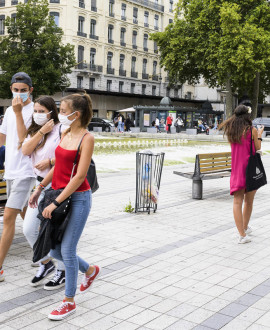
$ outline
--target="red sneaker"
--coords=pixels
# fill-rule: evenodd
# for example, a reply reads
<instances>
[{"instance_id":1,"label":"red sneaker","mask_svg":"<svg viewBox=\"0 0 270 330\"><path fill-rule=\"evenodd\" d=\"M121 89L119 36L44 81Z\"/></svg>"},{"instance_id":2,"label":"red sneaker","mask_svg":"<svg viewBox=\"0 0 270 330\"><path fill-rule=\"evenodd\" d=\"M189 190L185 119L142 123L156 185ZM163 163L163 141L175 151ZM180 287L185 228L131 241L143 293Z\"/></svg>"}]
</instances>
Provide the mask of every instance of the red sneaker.
<instances>
[{"instance_id":1,"label":"red sneaker","mask_svg":"<svg viewBox=\"0 0 270 330\"><path fill-rule=\"evenodd\" d=\"M100 267L95 265L94 268L95 268L95 272L94 275L90 276L84 275L80 288L80 291L83 292L84 292L89 289L95 279L99 277L100 273Z\"/></svg>"},{"instance_id":2,"label":"red sneaker","mask_svg":"<svg viewBox=\"0 0 270 330\"><path fill-rule=\"evenodd\" d=\"M2 268L0 271L0 282L3 281L4 281L4 272Z\"/></svg>"},{"instance_id":3,"label":"red sneaker","mask_svg":"<svg viewBox=\"0 0 270 330\"><path fill-rule=\"evenodd\" d=\"M73 303L63 300L63 301L59 307L51 312L48 316L49 319L54 320L61 320L67 317L76 311L76 307L75 302Z\"/></svg>"}]
</instances>

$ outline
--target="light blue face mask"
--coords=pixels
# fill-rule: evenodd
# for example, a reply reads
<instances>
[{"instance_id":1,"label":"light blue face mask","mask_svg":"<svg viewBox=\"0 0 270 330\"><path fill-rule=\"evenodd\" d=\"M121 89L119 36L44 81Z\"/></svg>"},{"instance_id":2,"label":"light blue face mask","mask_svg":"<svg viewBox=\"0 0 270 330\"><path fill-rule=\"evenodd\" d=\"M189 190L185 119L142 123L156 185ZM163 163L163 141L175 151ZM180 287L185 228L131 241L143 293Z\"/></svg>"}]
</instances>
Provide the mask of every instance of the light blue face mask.
<instances>
[{"instance_id":1,"label":"light blue face mask","mask_svg":"<svg viewBox=\"0 0 270 330\"><path fill-rule=\"evenodd\" d=\"M12 92L13 94L13 98L17 97L18 95L22 100L23 102L27 102L25 101L29 98L28 97L29 92L21 93Z\"/></svg>"}]
</instances>

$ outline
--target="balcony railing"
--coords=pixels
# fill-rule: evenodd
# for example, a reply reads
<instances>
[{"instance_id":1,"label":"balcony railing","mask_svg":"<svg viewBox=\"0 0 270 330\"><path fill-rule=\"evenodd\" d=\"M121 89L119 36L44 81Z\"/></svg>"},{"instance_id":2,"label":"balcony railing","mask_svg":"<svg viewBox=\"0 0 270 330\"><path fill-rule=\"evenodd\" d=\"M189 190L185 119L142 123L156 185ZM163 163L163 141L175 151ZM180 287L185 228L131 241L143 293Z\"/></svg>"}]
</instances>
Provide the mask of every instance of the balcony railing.
<instances>
[{"instance_id":1,"label":"balcony railing","mask_svg":"<svg viewBox=\"0 0 270 330\"><path fill-rule=\"evenodd\" d=\"M114 40L110 39L108 39L108 43L114 44Z\"/></svg>"},{"instance_id":2,"label":"balcony railing","mask_svg":"<svg viewBox=\"0 0 270 330\"><path fill-rule=\"evenodd\" d=\"M18 4L18 0L12 0L11 3L11 5L17 5Z\"/></svg>"},{"instance_id":3,"label":"balcony railing","mask_svg":"<svg viewBox=\"0 0 270 330\"><path fill-rule=\"evenodd\" d=\"M133 18L133 22L134 24L138 24L138 19L137 18Z\"/></svg>"},{"instance_id":4,"label":"balcony railing","mask_svg":"<svg viewBox=\"0 0 270 330\"><path fill-rule=\"evenodd\" d=\"M158 26L155 26L154 28L155 30L159 30Z\"/></svg>"},{"instance_id":5,"label":"balcony railing","mask_svg":"<svg viewBox=\"0 0 270 330\"><path fill-rule=\"evenodd\" d=\"M140 4L161 12L164 12L164 6L162 5L157 4L152 1L148 0L130 0L131 2Z\"/></svg>"},{"instance_id":6,"label":"balcony railing","mask_svg":"<svg viewBox=\"0 0 270 330\"><path fill-rule=\"evenodd\" d=\"M4 30L0 30L0 35L4 35Z\"/></svg>"},{"instance_id":7,"label":"balcony railing","mask_svg":"<svg viewBox=\"0 0 270 330\"><path fill-rule=\"evenodd\" d=\"M152 76L152 80L157 81L158 81L158 75L153 74Z\"/></svg>"},{"instance_id":8,"label":"balcony railing","mask_svg":"<svg viewBox=\"0 0 270 330\"><path fill-rule=\"evenodd\" d=\"M91 6L91 11L97 12L97 7Z\"/></svg>"},{"instance_id":9,"label":"balcony railing","mask_svg":"<svg viewBox=\"0 0 270 330\"><path fill-rule=\"evenodd\" d=\"M85 8L85 4L84 1L79 1L79 7L81 8Z\"/></svg>"},{"instance_id":10,"label":"balcony railing","mask_svg":"<svg viewBox=\"0 0 270 330\"><path fill-rule=\"evenodd\" d=\"M90 34L89 37L89 38L97 40L99 40L99 37L95 35Z\"/></svg>"},{"instance_id":11,"label":"balcony railing","mask_svg":"<svg viewBox=\"0 0 270 330\"><path fill-rule=\"evenodd\" d=\"M142 74L142 79L149 79L149 74L143 73Z\"/></svg>"},{"instance_id":12,"label":"balcony railing","mask_svg":"<svg viewBox=\"0 0 270 330\"><path fill-rule=\"evenodd\" d=\"M90 65L89 67L90 71L102 73L103 69L103 66L99 65L91 64Z\"/></svg>"},{"instance_id":13,"label":"balcony railing","mask_svg":"<svg viewBox=\"0 0 270 330\"><path fill-rule=\"evenodd\" d=\"M133 50L134 49L137 49L137 45L132 45Z\"/></svg>"},{"instance_id":14,"label":"balcony railing","mask_svg":"<svg viewBox=\"0 0 270 330\"><path fill-rule=\"evenodd\" d=\"M60 0L50 0L50 3L60 3Z\"/></svg>"},{"instance_id":15,"label":"balcony railing","mask_svg":"<svg viewBox=\"0 0 270 330\"><path fill-rule=\"evenodd\" d=\"M158 54L156 53L158 53L158 49L154 49L154 53Z\"/></svg>"},{"instance_id":16,"label":"balcony railing","mask_svg":"<svg viewBox=\"0 0 270 330\"><path fill-rule=\"evenodd\" d=\"M114 76L115 71L116 70L112 68L108 68L107 66L107 74L113 74Z\"/></svg>"},{"instance_id":17,"label":"balcony railing","mask_svg":"<svg viewBox=\"0 0 270 330\"><path fill-rule=\"evenodd\" d=\"M119 69L119 76L126 76L126 70Z\"/></svg>"},{"instance_id":18,"label":"balcony railing","mask_svg":"<svg viewBox=\"0 0 270 330\"><path fill-rule=\"evenodd\" d=\"M135 72L131 71L131 77L136 78L138 78L138 72Z\"/></svg>"},{"instance_id":19,"label":"balcony railing","mask_svg":"<svg viewBox=\"0 0 270 330\"><path fill-rule=\"evenodd\" d=\"M126 16L121 16L121 20L127 21L126 20Z\"/></svg>"},{"instance_id":20,"label":"balcony railing","mask_svg":"<svg viewBox=\"0 0 270 330\"><path fill-rule=\"evenodd\" d=\"M144 47L144 51L147 52L148 52L148 48L146 47Z\"/></svg>"},{"instance_id":21,"label":"balcony railing","mask_svg":"<svg viewBox=\"0 0 270 330\"><path fill-rule=\"evenodd\" d=\"M79 31L77 32L77 36L86 37L87 37L87 34Z\"/></svg>"},{"instance_id":22,"label":"balcony railing","mask_svg":"<svg viewBox=\"0 0 270 330\"><path fill-rule=\"evenodd\" d=\"M122 41L120 43L121 46L125 47L126 45L126 43Z\"/></svg>"},{"instance_id":23,"label":"balcony railing","mask_svg":"<svg viewBox=\"0 0 270 330\"><path fill-rule=\"evenodd\" d=\"M144 23L144 27L149 27L149 23Z\"/></svg>"},{"instance_id":24,"label":"balcony railing","mask_svg":"<svg viewBox=\"0 0 270 330\"><path fill-rule=\"evenodd\" d=\"M113 13L109 13L110 18L111 17L115 17L115 14Z\"/></svg>"}]
</instances>

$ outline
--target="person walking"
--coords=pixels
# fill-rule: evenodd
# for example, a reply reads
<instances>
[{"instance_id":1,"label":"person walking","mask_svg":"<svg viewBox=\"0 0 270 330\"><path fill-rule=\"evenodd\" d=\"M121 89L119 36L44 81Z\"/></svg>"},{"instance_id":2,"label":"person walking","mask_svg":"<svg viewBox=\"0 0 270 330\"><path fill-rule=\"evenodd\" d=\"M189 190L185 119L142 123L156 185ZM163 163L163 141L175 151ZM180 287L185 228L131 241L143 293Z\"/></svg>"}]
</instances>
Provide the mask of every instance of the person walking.
<instances>
[{"instance_id":1,"label":"person walking","mask_svg":"<svg viewBox=\"0 0 270 330\"><path fill-rule=\"evenodd\" d=\"M121 132L122 130L122 118L120 114L118 116L118 132Z\"/></svg>"},{"instance_id":2,"label":"person walking","mask_svg":"<svg viewBox=\"0 0 270 330\"><path fill-rule=\"evenodd\" d=\"M167 117L166 121L166 125L168 126L167 134L171 134L171 128L173 120L172 114L171 114Z\"/></svg>"},{"instance_id":3,"label":"person walking","mask_svg":"<svg viewBox=\"0 0 270 330\"><path fill-rule=\"evenodd\" d=\"M127 119L125 121L126 131L129 132L130 130L131 124L132 124L131 120L129 116L127 116Z\"/></svg>"},{"instance_id":4,"label":"person walking","mask_svg":"<svg viewBox=\"0 0 270 330\"><path fill-rule=\"evenodd\" d=\"M22 152L23 154L31 157L32 163L36 177L36 188L39 184L48 173L54 164L55 150L60 141L60 127L56 105L52 97L48 96L43 96L34 101L34 112L31 125L28 129L26 135L22 148ZM37 218L38 212L38 208L34 208L28 207L26 213L23 223L23 233L32 249L38 237L40 224L39 218ZM43 283L44 279L54 271L55 265L47 255L39 263L39 269L30 284L35 287ZM53 278L43 286L45 290L52 290L57 289L65 285L65 270L63 262L59 261L58 263L58 267ZM39 197L38 204L44 196L44 189ZM49 189L50 185L45 188Z\"/></svg>"},{"instance_id":5,"label":"person walking","mask_svg":"<svg viewBox=\"0 0 270 330\"><path fill-rule=\"evenodd\" d=\"M180 115L176 118L175 123L177 133L180 133L181 129L182 128L184 124L182 118L181 119Z\"/></svg>"},{"instance_id":6,"label":"person walking","mask_svg":"<svg viewBox=\"0 0 270 330\"><path fill-rule=\"evenodd\" d=\"M251 239L249 235L253 230L248 226L252 212L254 198L257 190L246 192L246 170L250 155L251 145L251 129L252 131L252 145L253 155L257 151L261 149L262 134L265 127L256 128L252 126L251 115L251 108L244 105L239 105L234 111L233 116L226 120L219 126L219 130L224 128L224 134L226 135L231 146L231 167L230 190L230 194L234 196L233 207L233 213L236 226L239 233L238 244L250 243ZM243 201L244 203L244 207L242 212Z\"/></svg>"},{"instance_id":7,"label":"person walking","mask_svg":"<svg viewBox=\"0 0 270 330\"><path fill-rule=\"evenodd\" d=\"M117 132L118 124L118 116L115 116L113 120L115 129L115 132Z\"/></svg>"},{"instance_id":8,"label":"person walking","mask_svg":"<svg viewBox=\"0 0 270 330\"><path fill-rule=\"evenodd\" d=\"M158 118L159 117L156 117L155 122L155 126L157 130L157 134L158 133L162 132L160 130L160 122Z\"/></svg>"},{"instance_id":9,"label":"person walking","mask_svg":"<svg viewBox=\"0 0 270 330\"><path fill-rule=\"evenodd\" d=\"M50 251L50 255L56 259L64 262L66 273L65 295L64 299L58 308L54 309L47 317L52 320L61 320L76 311L76 306L74 300L77 285L78 271L79 269L84 275L80 288L81 293L89 289L93 282L100 275L100 267L91 265L76 254L77 245L87 220L91 208L92 200L92 195L90 186L86 178L87 172L90 165L94 147L94 136L88 132L87 127L92 117L92 103L89 95L73 94L63 98L61 101L59 118L60 124L71 127L63 133L63 137L55 151L55 165L41 182L29 200L29 204L32 208L37 206L37 202L43 189L52 181L52 190L64 189L57 198L48 206L44 209L42 214L44 218L52 219L52 212L66 199L71 195L71 209L68 216L69 220L61 243L56 245L55 249ZM81 142L80 151L72 179L71 175L74 161L80 141Z\"/></svg>"},{"instance_id":10,"label":"person walking","mask_svg":"<svg viewBox=\"0 0 270 330\"><path fill-rule=\"evenodd\" d=\"M0 128L0 146L6 144L5 157L5 171L4 178L6 179L7 193L7 200L4 211L3 224L3 229L0 244L0 282L4 280L4 275L3 264L12 242L15 232L15 224L17 216L20 212L21 217L24 218L29 197L32 189L35 183L35 175L33 171L31 160L28 156L24 156L20 147L25 137L27 129L31 126L33 110L33 103L30 98L30 96L33 90L32 81L28 74L21 72L14 74L11 80L11 89L13 96L12 105L6 111L3 122Z\"/></svg>"}]
</instances>

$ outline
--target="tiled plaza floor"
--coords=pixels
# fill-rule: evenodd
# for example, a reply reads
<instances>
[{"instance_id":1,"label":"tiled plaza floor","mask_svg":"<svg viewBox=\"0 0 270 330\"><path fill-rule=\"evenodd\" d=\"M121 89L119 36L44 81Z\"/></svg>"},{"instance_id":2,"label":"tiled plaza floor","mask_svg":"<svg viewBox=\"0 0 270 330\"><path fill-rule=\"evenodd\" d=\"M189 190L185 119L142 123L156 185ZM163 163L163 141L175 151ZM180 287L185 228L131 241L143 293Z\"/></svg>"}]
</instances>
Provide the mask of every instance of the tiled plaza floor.
<instances>
[{"instance_id":1,"label":"tiled plaza floor","mask_svg":"<svg viewBox=\"0 0 270 330\"><path fill-rule=\"evenodd\" d=\"M191 329L261 330L270 328L270 184L257 192L251 224L254 230L251 244L238 245L232 214L232 198L229 194L229 178L208 181L204 182L204 200L195 200L191 199L191 181L172 174L178 166L164 168L162 177L159 206L156 214L131 214L123 212L123 208L130 200L134 205L135 193L135 171L99 175L100 190L93 196L93 208L79 244L79 255L92 263L100 265L103 269L102 275L91 291L76 296L77 312L64 321L54 322L47 319L47 315L63 298L64 291L45 291L42 287L32 288L29 284L37 269L30 266L32 253L22 233L22 220L18 218L15 239L5 263L6 282L0 283L0 329L94 329L98 330L113 329L129 330L134 329L174 329L178 330ZM270 179L270 156L263 156L265 166Z\"/></svg>"}]
</instances>

